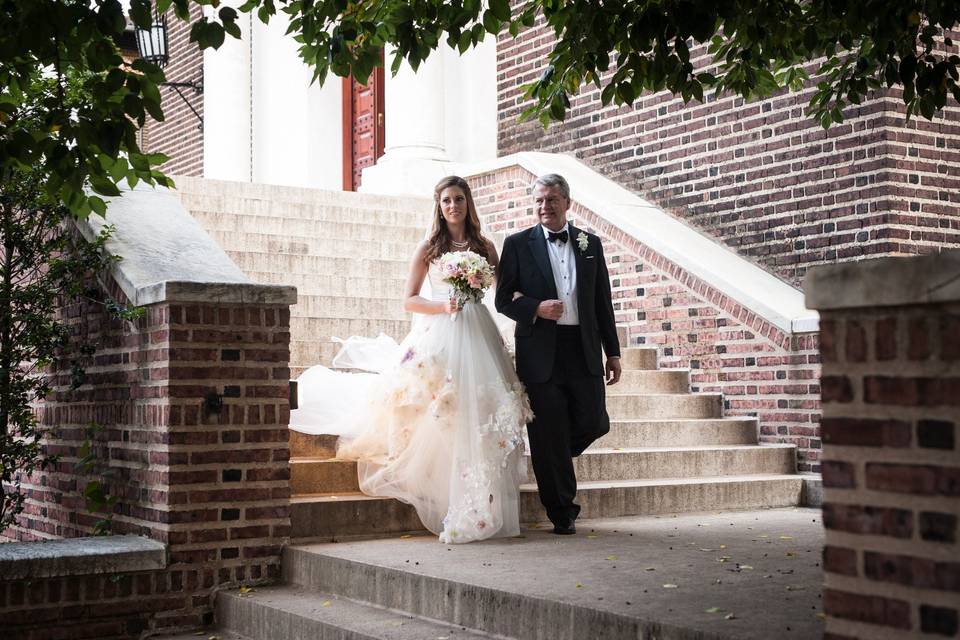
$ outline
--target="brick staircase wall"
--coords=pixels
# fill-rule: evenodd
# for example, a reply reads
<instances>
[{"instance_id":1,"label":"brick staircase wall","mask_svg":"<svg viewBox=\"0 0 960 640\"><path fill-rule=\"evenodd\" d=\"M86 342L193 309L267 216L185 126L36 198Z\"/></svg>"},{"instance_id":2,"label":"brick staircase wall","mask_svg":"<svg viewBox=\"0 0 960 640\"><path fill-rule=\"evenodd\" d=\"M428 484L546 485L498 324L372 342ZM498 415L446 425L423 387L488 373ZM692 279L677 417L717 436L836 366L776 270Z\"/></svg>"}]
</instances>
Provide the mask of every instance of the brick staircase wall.
<instances>
[{"instance_id":1,"label":"brick staircase wall","mask_svg":"<svg viewBox=\"0 0 960 640\"><path fill-rule=\"evenodd\" d=\"M952 251L936 256L908 259L883 259L861 264L870 270L824 268L812 271L807 289L808 303L820 309L823 363L824 523L826 528L824 609L829 640L870 639L882 637L955 637L960 631L960 532L959 528L960 468L957 444L960 408L960 289L955 284L960 252Z\"/></svg>"},{"instance_id":2,"label":"brick staircase wall","mask_svg":"<svg viewBox=\"0 0 960 640\"><path fill-rule=\"evenodd\" d=\"M627 329L629 346L657 347L661 368L690 368L691 392L723 392L725 416L756 416L760 421L760 442L797 444L799 472L820 471L820 405L818 337L816 333L787 333L618 229L575 201L569 214L573 222L601 236L611 277L617 325ZM536 223L528 188L535 176L523 167L511 166L469 177L485 230L506 235Z\"/></svg>"},{"instance_id":3,"label":"brick staircase wall","mask_svg":"<svg viewBox=\"0 0 960 640\"><path fill-rule=\"evenodd\" d=\"M69 366L50 373L56 389L37 409L43 427L49 430L45 450L60 457L55 467L23 481L30 499L17 527L4 531L5 537L23 541L89 536L102 515L87 511L82 493L89 479L75 469L87 426L92 420L106 428L93 447L113 476L104 480L108 493L119 498L112 515L112 532L145 536L167 545L169 562L166 569L119 575L49 577L29 582L0 580L0 614L5 631L18 638L57 637L58 630L71 629L71 637L124 638L145 631L210 623L215 592L219 586L267 581L279 576L281 545L289 534L288 396L289 312L287 305L191 303L168 302L146 305L144 317L132 324L109 318L100 305L82 301L63 308L73 335L86 337L100 346L87 366L88 383L71 393ZM205 401L210 394L224 404L218 409ZM114 286L111 296L123 301L122 292Z\"/></svg>"},{"instance_id":4,"label":"brick staircase wall","mask_svg":"<svg viewBox=\"0 0 960 640\"><path fill-rule=\"evenodd\" d=\"M629 106L601 106L597 87L589 83L573 98L566 120L544 129L535 121L520 123L518 117L532 102L524 97L525 86L540 77L553 44L552 30L539 17L537 24L514 40L504 31L498 39L498 153L502 155L532 150L572 154L601 173L711 235L797 286L811 265L857 260L872 256L925 253L960 245L960 107L953 101L932 122L918 117L907 122L899 90L886 91L844 110L845 122L825 130L803 113L815 88L815 80L802 91L747 103L741 98L708 92L704 103L685 104L667 93L645 94ZM709 64L702 46L690 50L694 66ZM949 53L960 52L956 36Z\"/></svg>"},{"instance_id":5,"label":"brick staircase wall","mask_svg":"<svg viewBox=\"0 0 960 640\"><path fill-rule=\"evenodd\" d=\"M166 190L139 186L110 203L109 219L115 230L106 247L124 258L98 282L99 296L140 306L144 315L133 321L120 321L107 314L102 304L83 299L65 304L61 311L73 341L97 346L94 354L81 362L87 373L82 385L71 391L71 362L48 372L53 390L36 408L47 452L59 457L55 465L22 480L29 499L17 526L4 531L5 541L40 541L91 536L96 522L107 514L89 512L83 494L90 479L99 479L108 495L118 498L110 514L113 533L143 536L164 546L162 563L117 572L98 562L88 572L64 572L68 560L48 571L28 572L29 581L0 576L0 621L8 638L128 638L161 629L180 629L210 622L217 588L275 580L280 574L281 550L290 535L289 401L290 305L297 299L293 288L255 284L245 277ZM100 468L87 473L78 467L91 421L104 428L91 442ZM105 221L94 217L76 223L84 238L94 237Z\"/></svg>"}]
</instances>

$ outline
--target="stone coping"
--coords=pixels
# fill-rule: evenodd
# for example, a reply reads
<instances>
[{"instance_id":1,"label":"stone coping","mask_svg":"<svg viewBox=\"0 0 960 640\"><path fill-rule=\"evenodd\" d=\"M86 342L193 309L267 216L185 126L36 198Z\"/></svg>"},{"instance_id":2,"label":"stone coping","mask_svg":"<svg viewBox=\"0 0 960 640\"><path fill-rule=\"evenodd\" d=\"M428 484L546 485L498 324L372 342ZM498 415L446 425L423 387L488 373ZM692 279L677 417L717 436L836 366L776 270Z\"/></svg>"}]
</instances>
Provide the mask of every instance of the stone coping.
<instances>
[{"instance_id":1,"label":"stone coping","mask_svg":"<svg viewBox=\"0 0 960 640\"><path fill-rule=\"evenodd\" d=\"M91 240L108 224L116 228L106 246L110 252L123 258L112 266L112 275L126 296L133 304L142 305L168 301L209 301L275 304L296 304L296 287L256 284L246 276L168 189L141 184L132 189L121 184L122 197L108 199L107 217L91 216L75 223L84 238Z\"/></svg>"},{"instance_id":2,"label":"stone coping","mask_svg":"<svg viewBox=\"0 0 960 640\"><path fill-rule=\"evenodd\" d=\"M953 303L960 301L960 250L955 249L921 256L879 258L855 262L815 267L808 272L804 284L807 304L812 308L824 310Z\"/></svg>"},{"instance_id":3,"label":"stone coping","mask_svg":"<svg viewBox=\"0 0 960 640\"><path fill-rule=\"evenodd\" d=\"M788 333L816 332L819 328L819 315L805 305L803 292L742 257L735 252L597 172L573 157L554 153L524 152L501 157L492 160L456 167L462 176L478 176L518 165L533 174L561 173L571 185L571 198L603 219L780 329Z\"/></svg>"},{"instance_id":4,"label":"stone coping","mask_svg":"<svg viewBox=\"0 0 960 640\"><path fill-rule=\"evenodd\" d=\"M164 569L167 565L166 545L149 538L131 535L76 538L28 542L13 542L0 544L0 581L142 571Z\"/></svg>"}]
</instances>

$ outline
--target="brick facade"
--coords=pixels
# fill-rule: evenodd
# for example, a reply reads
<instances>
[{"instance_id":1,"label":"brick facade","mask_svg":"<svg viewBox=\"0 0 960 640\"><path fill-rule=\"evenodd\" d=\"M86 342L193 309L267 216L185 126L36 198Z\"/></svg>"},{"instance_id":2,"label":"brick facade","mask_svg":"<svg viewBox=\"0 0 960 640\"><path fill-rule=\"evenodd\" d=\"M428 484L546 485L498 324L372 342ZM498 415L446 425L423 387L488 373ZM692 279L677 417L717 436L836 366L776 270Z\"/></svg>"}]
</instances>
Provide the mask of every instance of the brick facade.
<instances>
[{"instance_id":1,"label":"brick facade","mask_svg":"<svg viewBox=\"0 0 960 640\"><path fill-rule=\"evenodd\" d=\"M178 95L175 88L160 86L162 105L165 121L157 122L148 117L147 122L141 134L141 147L150 153L164 153L171 159L159 168L168 175L203 176L203 132L200 121L190 108L191 105L203 118L204 114L203 94L188 88L180 88L189 105ZM196 44L189 41L190 23L179 20L172 11L167 14L170 61L164 70L168 82L203 82L203 53ZM201 16L202 7L191 3L190 8L192 21Z\"/></svg>"},{"instance_id":2,"label":"brick facade","mask_svg":"<svg viewBox=\"0 0 960 640\"><path fill-rule=\"evenodd\" d=\"M823 362L824 524L826 528L824 609L828 617L827 638L930 637L957 637L960 632L960 531L958 527L960 488L960 461L957 445L960 398L960 305L954 302L828 309L820 312ZM837 289L836 300L843 300L843 287Z\"/></svg>"},{"instance_id":3,"label":"brick facade","mask_svg":"<svg viewBox=\"0 0 960 640\"><path fill-rule=\"evenodd\" d=\"M631 106L601 108L598 91L592 83L573 99L566 121L544 130L537 122L518 123L518 116L531 102L523 98L524 86L540 77L553 41L541 20L515 40L503 32L498 40L498 147L500 155L524 151L571 153L601 173L711 235L790 282L799 284L809 266L855 260L870 256L923 253L960 244L960 106L952 104L933 122L918 118L906 123L900 94L893 90L844 111L845 121L825 131L803 113L814 88L747 104L739 97L719 97L710 91L703 102L685 104L665 93L645 94ZM694 64L708 64L699 48L691 54Z\"/></svg>"},{"instance_id":4,"label":"brick facade","mask_svg":"<svg viewBox=\"0 0 960 640\"><path fill-rule=\"evenodd\" d=\"M599 217L575 201L568 215L574 223L601 236L611 279L617 325L627 328L630 345L657 346L661 368L690 367L692 391L724 393L725 415L756 416L760 421L760 441L794 443L798 448L799 471L819 471L820 445L819 415L820 403L818 338L816 334L788 334ZM516 166L469 178L483 227L491 232L511 233L536 223L528 188L535 176L524 169Z\"/></svg>"},{"instance_id":5,"label":"brick facade","mask_svg":"<svg viewBox=\"0 0 960 640\"><path fill-rule=\"evenodd\" d=\"M60 457L55 467L24 482L30 498L18 526L4 533L18 541L87 536L100 516L86 511L82 493L88 479L75 471L86 427L93 420L105 428L95 443L97 454L112 474L105 482L109 493L120 498L113 511L113 532L145 535L169 546L168 568L139 574L39 579L26 584L0 581L0 614L7 638L115 638L135 636L144 630L189 626L211 621L214 591L220 586L274 579L279 576L281 545L289 538L289 305L161 302L147 306L144 317L130 324L108 317L100 304L78 303L64 308L73 337L97 344L97 351L86 364L87 382L76 391L69 391L70 367L51 372L56 389L38 409L41 423L49 431L44 447ZM118 288L110 293L122 301Z\"/></svg>"}]
</instances>

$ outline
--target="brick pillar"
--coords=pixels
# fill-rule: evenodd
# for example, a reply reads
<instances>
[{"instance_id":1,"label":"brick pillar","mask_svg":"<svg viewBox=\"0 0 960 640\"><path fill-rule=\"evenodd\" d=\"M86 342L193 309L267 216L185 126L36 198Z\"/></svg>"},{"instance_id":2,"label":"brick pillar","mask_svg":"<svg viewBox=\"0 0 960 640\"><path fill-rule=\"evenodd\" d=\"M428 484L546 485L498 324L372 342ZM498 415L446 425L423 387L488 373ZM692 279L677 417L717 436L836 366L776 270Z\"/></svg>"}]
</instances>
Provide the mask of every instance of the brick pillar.
<instances>
[{"instance_id":1,"label":"brick pillar","mask_svg":"<svg viewBox=\"0 0 960 640\"><path fill-rule=\"evenodd\" d=\"M152 462L168 471L169 491L165 527L170 550L171 570L182 569L185 578L202 587L194 600L209 611L213 585L279 578L281 547L290 533L289 514L290 481L288 437L289 409L289 310L287 305L186 303L166 305L167 324L158 331L166 334L166 363L159 363L158 375L169 379L169 417L165 426L169 444L166 452L158 452Z\"/></svg>"},{"instance_id":2,"label":"brick pillar","mask_svg":"<svg viewBox=\"0 0 960 640\"><path fill-rule=\"evenodd\" d=\"M956 637L960 629L960 547L957 521L960 516L960 458L957 447L957 425L960 421L960 290L955 277L960 268L960 251L911 259L886 259L814 269L806 284L808 306L820 310L822 359L824 522L826 528L824 609L827 615L827 638Z\"/></svg>"},{"instance_id":3,"label":"brick pillar","mask_svg":"<svg viewBox=\"0 0 960 640\"><path fill-rule=\"evenodd\" d=\"M0 579L0 608L23 619L13 630L25 637L46 637L43 630L104 625L135 631L197 625L212 620L213 595L219 586L275 580L279 575L281 547L289 538L289 305L295 298L292 288L239 284L234 285L185 283L178 289L167 282L167 292L145 307L145 315L133 323L110 319L101 306L81 301L64 309L73 336L95 343L99 348L87 364L87 384L70 392L70 368L50 373L56 389L38 409L42 423L50 431L44 446L61 457L56 467L36 474L25 483L30 499L17 527L5 533L20 540L88 536L100 515L86 511L82 494L89 477L79 474L76 466L88 422L95 421L105 428L94 444L99 460L111 472L103 481L108 492L119 499L113 511L113 532L145 535L168 545L168 566L136 576L136 589L111 587L110 576L36 581L42 592L50 582L49 595L23 601L15 584L8 595ZM58 594L62 584L83 585L83 606L62 607ZM112 285L114 299L126 300L118 286Z\"/></svg>"}]
</instances>

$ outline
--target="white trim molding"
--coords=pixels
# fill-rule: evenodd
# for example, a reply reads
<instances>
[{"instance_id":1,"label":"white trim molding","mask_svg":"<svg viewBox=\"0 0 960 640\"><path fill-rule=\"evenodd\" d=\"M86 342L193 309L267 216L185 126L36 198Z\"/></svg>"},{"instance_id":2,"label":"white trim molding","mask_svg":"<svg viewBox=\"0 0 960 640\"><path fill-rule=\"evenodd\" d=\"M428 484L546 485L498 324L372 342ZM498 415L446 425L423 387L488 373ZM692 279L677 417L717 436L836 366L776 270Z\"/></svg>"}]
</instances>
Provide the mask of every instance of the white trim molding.
<instances>
[{"instance_id":1,"label":"white trim molding","mask_svg":"<svg viewBox=\"0 0 960 640\"><path fill-rule=\"evenodd\" d=\"M518 166L535 175L554 173L562 174L570 185L572 199L612 225L729 297L783 331L791 334L817 332L819 327L819 314L806 307L803 291L787 283L708 236L696 230L653 204L598 173L572 156L550 153L524 152L476 163L455 165L456 172L467 178Z\"/></svg>"}]
</instances>

